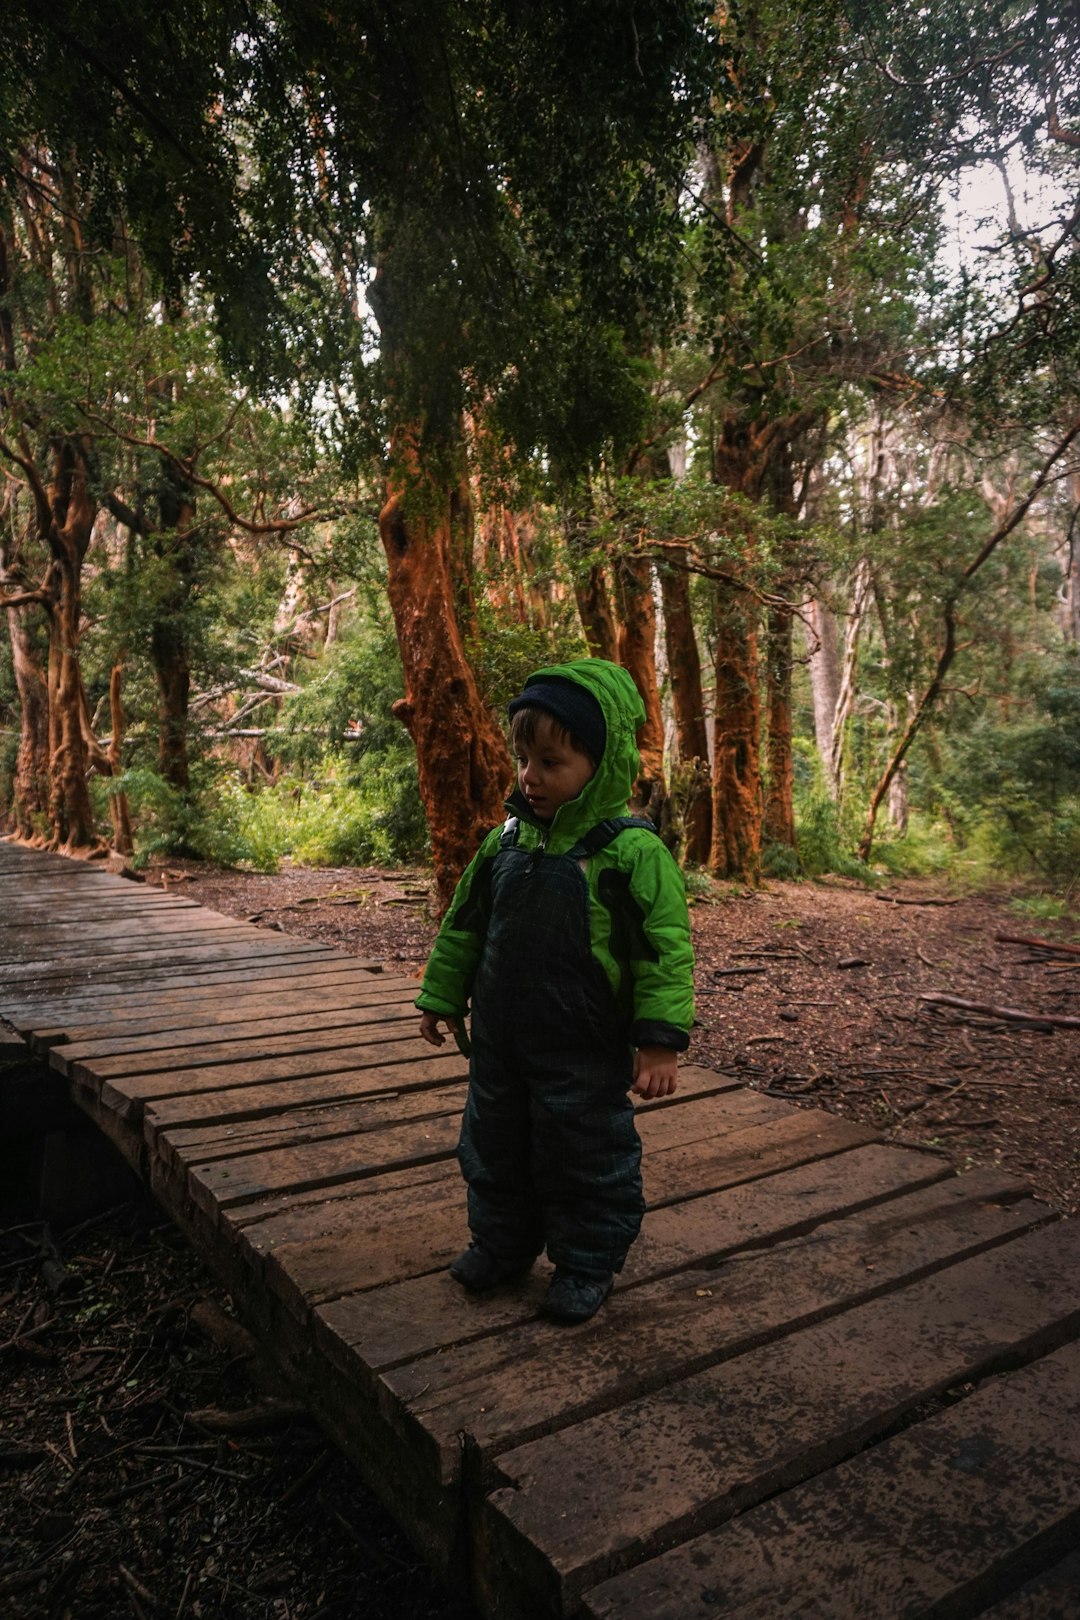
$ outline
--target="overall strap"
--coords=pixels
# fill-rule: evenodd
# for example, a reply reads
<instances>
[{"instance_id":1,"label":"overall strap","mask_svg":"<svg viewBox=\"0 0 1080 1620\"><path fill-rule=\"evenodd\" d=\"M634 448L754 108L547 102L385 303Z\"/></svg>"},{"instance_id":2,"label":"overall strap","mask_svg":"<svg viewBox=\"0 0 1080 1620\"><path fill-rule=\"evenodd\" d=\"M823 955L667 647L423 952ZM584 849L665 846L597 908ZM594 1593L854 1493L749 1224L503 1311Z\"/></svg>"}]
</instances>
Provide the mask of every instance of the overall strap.
<instances>
[{"instance_id":1,"label":"overall strap","mask_svg":"<svg viewBox=\"0 0 1080 1620\"><path fill-rule=\"evenodd\" d=\"M500 850L516 846L520 830L520 822L516 816L510 814L504 823L500 839Z\"/></svg>"},{"instance_id":2,"label":"overall strap","mask_svg":"<svg viewBox=\"0 0 1080 1620\"><path fill-rule=\"evenodd\" d=\"M578 860L590 857L605 848L628 828L641 828L659 836L659 830L650 819L639 816L625 815L606 819L589 830L568 853L569 857Z\"/></svg>"}]
</instances>

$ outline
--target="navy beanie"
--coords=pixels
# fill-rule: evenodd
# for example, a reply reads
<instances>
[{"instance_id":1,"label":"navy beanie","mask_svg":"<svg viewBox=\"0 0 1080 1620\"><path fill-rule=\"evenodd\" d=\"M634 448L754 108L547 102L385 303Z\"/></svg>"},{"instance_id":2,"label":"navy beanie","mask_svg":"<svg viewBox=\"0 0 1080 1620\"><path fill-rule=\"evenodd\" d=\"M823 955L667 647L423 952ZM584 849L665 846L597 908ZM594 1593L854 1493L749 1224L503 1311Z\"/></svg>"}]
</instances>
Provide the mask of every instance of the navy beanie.
<instances>
[{"instance_id":1,"label":"navy beanie","mask_svg":"<svg viewBox=\"0 0 1080 1620\"><path fill-rule=\"evenodd\" d=\"M585 750L597 764L602 760L606 743L606 723L603 710L597 698L583 686L570 679L552 676L527 682L524 691L508 704L508 713L511 718L523 707L536 707L549 714L584 745Z\"/></svg>"}]
</instances>

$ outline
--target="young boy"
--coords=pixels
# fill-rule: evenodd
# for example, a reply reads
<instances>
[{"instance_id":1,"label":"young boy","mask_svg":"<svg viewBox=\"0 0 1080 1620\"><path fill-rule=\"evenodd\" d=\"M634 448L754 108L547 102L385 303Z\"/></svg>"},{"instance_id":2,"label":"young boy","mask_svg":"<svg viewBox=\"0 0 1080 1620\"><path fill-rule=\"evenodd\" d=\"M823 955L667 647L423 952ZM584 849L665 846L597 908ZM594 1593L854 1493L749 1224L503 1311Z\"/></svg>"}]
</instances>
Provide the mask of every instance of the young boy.
<instances>
[{"instance_id":1,"label":"young boy","mask_svg":"<svg viewBox=\"0 0 1080 1620\"><path fill-rule=\"evenodd\" d=\"M639 764L635 734L646 712L629 673L610 662L594 659L539 670L509 706L518 780L506 824L489 835L463 876L434 946L418 1000L423 1038L441 1046L440 1022L457 1035L472 1000L470 1082L458 1153L468 1192L471 1245L449 1269L465 1288L481 1293L525 1271L545 1246L556 1270L541 1309L558 1320L577 1322L592 1316L611 1290L644 1213L638 1139L629 1089L645 1099L670 1095L677 1085L677 1054L688 1046L693 1010L693 960L682 874L650 823L625 814Z\"/></svg>"}]
</instances>

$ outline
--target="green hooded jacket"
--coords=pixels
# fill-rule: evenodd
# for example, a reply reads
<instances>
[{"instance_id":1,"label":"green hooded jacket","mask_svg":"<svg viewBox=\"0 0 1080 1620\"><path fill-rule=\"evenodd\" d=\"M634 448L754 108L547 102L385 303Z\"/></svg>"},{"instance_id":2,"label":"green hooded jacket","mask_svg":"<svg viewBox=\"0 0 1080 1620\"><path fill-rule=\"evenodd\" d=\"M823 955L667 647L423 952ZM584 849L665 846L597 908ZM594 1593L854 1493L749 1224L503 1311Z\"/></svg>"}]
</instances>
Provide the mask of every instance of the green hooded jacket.
<instances>
[{"instance_id":1,"label":"green hooded jacket","mask_svg":"<svg viewBox=\"0 0 1080 1620\"><path fill-rule=\"evenodd\" d=\"M591 947L610 984L630 1042L685 1050L693 1018L693 958L684 883L680 869L658 836L646 827L630 827L583 863L588 888ZM581 684L599 701L606 723L606 746L596 771L577 798L561 806L549 825L540 822L517 791L506 804L519 823L516 844L520 849L542 849L546 856L565 855L592 829L605 820L625 815L640 763L635 734L645 718L645 708L628 671L605 660L593 659L539 669L529 681L559 678ZM493 829L461 878L429 959L417 1007L458 1020L467 1012L475 972L483 951L490 904L490 865L499 855L505 827Z\"/></svg>"}]
</instances>

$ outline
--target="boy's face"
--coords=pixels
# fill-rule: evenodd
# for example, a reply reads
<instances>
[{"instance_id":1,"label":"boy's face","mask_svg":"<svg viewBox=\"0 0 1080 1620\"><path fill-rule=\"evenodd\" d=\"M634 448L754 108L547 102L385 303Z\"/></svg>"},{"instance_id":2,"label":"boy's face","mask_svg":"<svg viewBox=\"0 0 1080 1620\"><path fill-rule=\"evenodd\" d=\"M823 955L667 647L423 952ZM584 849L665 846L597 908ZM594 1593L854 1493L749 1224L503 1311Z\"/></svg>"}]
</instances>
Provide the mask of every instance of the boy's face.
<instances>
[{"instance_id":1,"label":"boy's face","mask_svg":"<svg viewBox=\"0 0 1080 1620\"><path fill-rule=\"evenodd\" d=\"M542 821L551 821L562 805L577 797L594 774L596 767L589 756L575 748L566 734L559 731L548 716L544 715L538 719L532 742L519 744L517 755L518 786L534 813Z\"/></svg>"}]
</instances>

